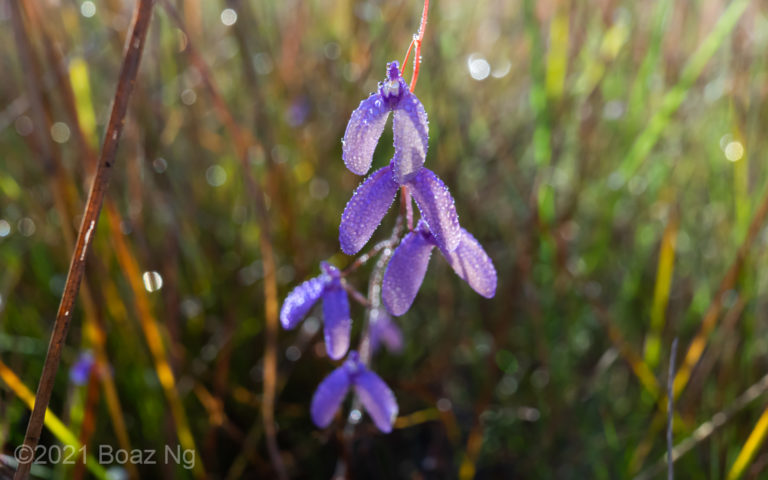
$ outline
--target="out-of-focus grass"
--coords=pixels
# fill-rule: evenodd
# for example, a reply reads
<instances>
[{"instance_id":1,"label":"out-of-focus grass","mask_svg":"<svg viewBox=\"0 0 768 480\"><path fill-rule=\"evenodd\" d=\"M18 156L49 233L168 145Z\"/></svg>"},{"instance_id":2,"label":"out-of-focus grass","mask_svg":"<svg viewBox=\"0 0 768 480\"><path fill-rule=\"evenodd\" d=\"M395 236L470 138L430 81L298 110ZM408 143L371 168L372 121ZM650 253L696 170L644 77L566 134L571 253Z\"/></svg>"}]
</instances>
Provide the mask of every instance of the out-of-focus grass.
<instances>
[{"instance_id":1,"label":"out-of-focus grass","mask_svg":"<svg viewBox=\"0 0 768 480\"><path fill-rule=\"evenodd\" d=\"M759 1L468 2L447 0L432 2L417 90L431 120L428 164L451 188L463 225L485 246L499 272L499 289L493 301L477 297L437 255L412 310L398 320L407 338L404 354L376 356L373 366L395 390L402 413L391 436L378 435L366 419L357 429L352 457L332 431L317 431L308 418L311 392L333 365L322 353L318 311L299 331L280 332L276 416L279 445L289 472L299 478L328 478L341 457L359 478L627 478L656 464L665 452L663 390L672 338L680 339L675 438L681 442L718 412L728 411L728 419L675 463L678 478L758 477L764 474L763 416L768 397L758 393L733 413L727 407L764 376L768 361L766 225L755 221L766 192L765 149L768 10ZM184 50L187 39L157 6L110 190L118 229L100 224L85 282L94 304L79 303L50 408L77 439L89 413L96 422L87 444L156 449L178 444L181 430L169 411L176 395L198 453L207 472L223 478L272 477L261 421L264 313L260 235L233 141ZM418 25L421 2L387 1L226 2L174 1L230 109L251 138L250 165L266 191L281 298L325 259L345 267L352 259L338 253L339 215L359 180L343 167L339 142L350 113L383 77L386 61L401 59ZM5 3L0 8L0 72L0 305L0 360L27 388L36 385L70 255L63 233L75 229L91 171L39 30L31 29L50 124L34 125ZM131 10L130 2L76 2L32 2L64 62L85 142L94 149L104 130ZM87 412L86 388L70 385L66 372L82 349L100 349L98 329L104 328L105 380L94 409ZM0 383L0 444L7 455L22 442L28 401L5 375ZM48 175L32 134L35 127L50 134L59 175ZM141 478L192 474L180 466L137 466ZM386 164L392 154L391 133L384 133L373 166ZM59 432L47 432L43 443L72 442ZM174 374L171 383L156 376L163 360ZM695 337L701 347L690 366L684 360ZM363 290L370 265L350 280ZM238 13L234 25L221 22L225 7ZM50 185L65 185L63 210ZM143 283L144 272L157 272L163 283ZM364 310L353 305L356 336ZM55 473L70 477L77 469L61 465ZM735 270L737 251L754 234Z\"/></svg>"}]
</instances>

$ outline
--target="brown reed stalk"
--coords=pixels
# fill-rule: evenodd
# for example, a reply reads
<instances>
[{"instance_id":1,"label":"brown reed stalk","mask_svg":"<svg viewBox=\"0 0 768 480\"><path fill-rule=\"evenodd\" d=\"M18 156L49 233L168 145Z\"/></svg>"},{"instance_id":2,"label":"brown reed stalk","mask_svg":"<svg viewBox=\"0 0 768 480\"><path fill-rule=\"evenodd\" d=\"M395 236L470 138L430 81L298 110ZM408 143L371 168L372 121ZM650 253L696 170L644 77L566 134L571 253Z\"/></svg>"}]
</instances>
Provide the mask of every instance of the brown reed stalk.
<instances>
[{"instance_id":1,"label":"brown reed stalk","mask_svg":"<svg viewBox=\"0 0 768 480\"><path fill-rule=\"evenodd\" d=\"M139 0L136 6L121 68L110 117L96 171L84 212L68 273L64 290L57 314L36 396L35 402L27 428L24 445L33 452L38 443L44 422L45 412L50 400L63 346L65 342L75 302L84 273L87 255L107 190L130 97L135 82L152 12L153 0ZM19 462L19 467L15 475L15 480L25 480L29 475L32 460L31 456ZM20 7L16 2L10 1L11 9L17 19L14 23L17 36L23 36ZM22 41L19 46L21 51L28 50L22 54L30 58L29 46Z\"/></svg>"},{"instance_id":2,"label":"brown reed stalk","mask_svg":"<svg viewBox=\"0 0 768 480\"><path fill-rule=\"evenodd\" d=\"M97 163L97 153L88 141L78 114L74 92L61 50L57 47L42 18L37 3L31 2L24 5L34 30L39 34L47 62L53 68L60 97L63 102L64 110L68 114L75 140L83 159L83 178L88 179L94 173ZM108 360L106 352L106 336L104 323L97 311L96 298L86 277L80 291L85 315L85 330L92 343L98 367L103 371L97 378L103 387L105 399L119 445L124 450L131 451L131 446L113 376L108 370ZM65 247L71 251L74 247L74 236L71 232L71 213L62 224L65 235ZM129 462L125 466L131 479L138 479L139 475L135 465ZM45 92L39 92L39 96L43 96ZM93 413L86 410L86 415Z\"/></svg>"}]
</instances>

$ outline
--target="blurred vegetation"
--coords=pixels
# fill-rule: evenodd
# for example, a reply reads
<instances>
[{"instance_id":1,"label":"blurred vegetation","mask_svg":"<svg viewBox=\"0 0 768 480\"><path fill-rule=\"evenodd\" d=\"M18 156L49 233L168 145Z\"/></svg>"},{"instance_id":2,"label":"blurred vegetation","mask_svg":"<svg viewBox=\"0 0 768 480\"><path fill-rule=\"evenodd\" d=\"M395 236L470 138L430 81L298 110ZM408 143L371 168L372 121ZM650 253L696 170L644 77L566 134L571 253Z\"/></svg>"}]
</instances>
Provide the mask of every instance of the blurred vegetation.
<instances>
[{"instance_id":1,"label":"blurred vegetation","mask_svg":"<svg viewBox=\"0 0 768 480\"><path fill-rule=\"evenodd\" d=\"M341 441L342 420L324 432L310 422L308 404L316 385L335 366L325 357L317 318L296 331L279 332L276 418L280 451L292 478L330 478L341 460L355 478L627 478L643 473L655 479L664 474L667 374L672 339L678 338L674 444L695 439L674 465L679 478L763 477L768 463L765 436L768 297L765 218L767 209L764 124L768 121L768 10L763 2L712 0L624 1L434 0L431 7L417 92L430 117L429 166L451 187L463 226L482 242L500 274L496 298L487 301L474 293L435 255L415 306L398 321L405 333L402 355L379 354L373 364L398 397L401 415L392 434L380 435L367 418L356 427L353 452ZM402 58L420 19L421 2L371 0L173 1L190 35L183 35L158 1L116 163L108 205L102 216L50 407L62 423L49 425L43 444L86 442L93 455L98 445L160 450L187 434L171 417L167 388L158 378L159 364L169 363L201 464L212 478L273 478L260 414L265 333L260 233L231 136L186 49L190 41L201 52L226 103L251 137L250 164L267 196L281 300L295 284L317 273L321 259L343 267L353 260L338 252L339 214L360 180L343 167L340 140L350 114L383 77L386 62ZM0 295L0 447L9 457L22 442L32 392L36 388L89 182L89 151L97 149L108 117L133 1L23 1L26 25L36 61L31 70L22 64L7 2L0 4ZM101 364L87 386L74 386L67 373L84 349L94 351ZM158 464L123 469L142 478L187 478L193 474L182 466ZM73 465L42 465L33 472L62 479L104 474L91 459L88 473ZM42 83L45 126L30 113L29 75ZM392 155L391 132L384 134L373 163L383 166ZM364 308L353 304L354 334L358 335ZM363 291L371 264L351 279ZM161 337L164 358L149 347Z\"/></svg>"}]
</instances>

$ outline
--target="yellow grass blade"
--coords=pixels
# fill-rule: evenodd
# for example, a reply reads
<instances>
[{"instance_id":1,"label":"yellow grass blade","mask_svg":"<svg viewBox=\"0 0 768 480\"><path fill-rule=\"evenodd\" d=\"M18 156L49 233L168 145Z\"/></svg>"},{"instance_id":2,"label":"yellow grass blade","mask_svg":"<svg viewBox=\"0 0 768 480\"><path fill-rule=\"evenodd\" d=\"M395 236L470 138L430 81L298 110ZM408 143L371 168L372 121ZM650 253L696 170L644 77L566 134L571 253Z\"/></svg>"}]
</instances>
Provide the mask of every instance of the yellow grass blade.
<instances>
[{"instance_id":1,"label":"yellow grass blade","mask_svg":"<svg viewBox=\"0 0 768 480\"><path fill-rule=\"evenodd\" d=\"M679 223L677 216L673 214L665 229L661 242L651 314L650 330L646 339L644 356L645 362L652 371L657 366L660 357L661 343L661 336L665 322L665 314L668 303L674 267L676 241Z\"/></svg>"},{"instance_id":2,"label":"yellow grass blade","mask_svg":"<svg viewBox=\"0 0 768 480\"><path fill-rule=\"evenodd\" d=\"M17 375L0 360L0 378L13 392L30 410L34 407L35 395L18 377ZM66 427L63 423L50 409L46 409L44 424L62 444L73 447L76 452L80 452L82 445L75 434ZM86 454L85 462L87 467L96 478L107 480L108 476L106 470L91 456Z\"/></svg>"},{"instance_id":3,"label":"yellow grass blade","mask_svg":"<svg viewBox=\"0 0 768 480\"><path fill-rule=\"evenodd\" d=\"M751 462L765 439L766 433L768 433L768 407L762 414L754 428L747 439L730 470L727 477L728 480L735 480L741 477L747 467Z\"/></svg>"}]
</instances>

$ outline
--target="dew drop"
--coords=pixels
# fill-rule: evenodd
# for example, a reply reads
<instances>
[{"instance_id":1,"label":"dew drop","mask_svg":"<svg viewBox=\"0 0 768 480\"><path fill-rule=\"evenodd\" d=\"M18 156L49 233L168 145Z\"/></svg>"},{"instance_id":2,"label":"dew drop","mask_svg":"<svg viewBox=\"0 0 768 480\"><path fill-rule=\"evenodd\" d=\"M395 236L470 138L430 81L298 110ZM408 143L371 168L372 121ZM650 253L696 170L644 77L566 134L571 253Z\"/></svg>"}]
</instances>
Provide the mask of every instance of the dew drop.
<instances>
[{"instance_id":1,"label":"dew drop","mask_svg":"<svg viewBox=\"0 0 768 480\"><path fill-rule=\"evenodd\" d=\"M147 271L143 273L142 278L145 288L149 292L153 292L157 291L161 289L163 285L163 280L161 275L156 271Z\"/></svg>"}]
</instances>

